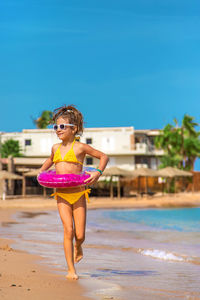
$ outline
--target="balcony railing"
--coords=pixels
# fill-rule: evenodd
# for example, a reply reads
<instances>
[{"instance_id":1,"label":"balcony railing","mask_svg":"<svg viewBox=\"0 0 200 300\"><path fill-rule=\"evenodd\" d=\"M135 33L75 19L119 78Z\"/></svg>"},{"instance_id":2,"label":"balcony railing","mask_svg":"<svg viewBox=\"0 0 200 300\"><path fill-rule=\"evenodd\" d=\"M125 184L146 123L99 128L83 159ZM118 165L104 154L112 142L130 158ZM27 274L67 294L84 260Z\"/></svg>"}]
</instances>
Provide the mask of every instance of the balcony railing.
<instances>
[{"instance_id":1,"label":"balcony railing","mask_svg":"<svg viewBox=\"0 0 200 300\"><path fill-rule=\"evenodd\" d=\"M153 154L161 155L163 154L163 150L161 149L157 149L154 144L153 146L152 144L148 145L147 143L137 143L135 144L135 148L134 152L138 154L152 153Z\"/></svg>"}]
</instances>

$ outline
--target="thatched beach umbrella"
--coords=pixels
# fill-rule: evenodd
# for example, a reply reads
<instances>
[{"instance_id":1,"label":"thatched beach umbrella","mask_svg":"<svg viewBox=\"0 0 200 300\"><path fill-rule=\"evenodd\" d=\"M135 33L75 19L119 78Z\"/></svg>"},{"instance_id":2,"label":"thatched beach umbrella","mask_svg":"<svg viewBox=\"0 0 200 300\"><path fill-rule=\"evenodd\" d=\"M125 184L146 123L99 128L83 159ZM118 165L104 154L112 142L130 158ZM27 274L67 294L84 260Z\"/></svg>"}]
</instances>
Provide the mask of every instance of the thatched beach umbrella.
<instances>
[{"instance_id":1,"label":"thatched beach umbrella","mask_svg":"<svg viewBox=\"0 0 200 300\"><path fill-rule=\"evenodd\" d=\"M175 182L175 188L176 186L176 178L179 177L192 177L193 175L194 174L188 171L181 170L173 167L167 167L162 169L161 169L157 171L158 175L161 177L174 178ZM176 190L175 191L176 193Z\"/></svg>"},{"instance_id":2,"label":"thatched beach umbrella","mask_svg":"<svg viewBox=\"0 0 200 300\"><path fill-rule=\"evenodd\" d=\"M132 171L132 175L135 176L140 177L138 176L143 177L157 177L158 175L157 176L157 171L149 168L138 168L140 169L136 169Z\"/></svg>"},{"instance_id":3,"label":"thatched beach umbrella","mask_svg":"<svg viewBox=\"0 0 200 300\"><path fill-rule=\"evenodd\" d=\"M0 173L0 179L12 179L10 180L22 179L23 177L14 173L3 170L1 170Z\"/></svg>"},{"instance_id":4,"label":"thatched beach umbrella","mask_svg":"<svg viewBox=\"0 0 200 300\"><path fill-rule=\"evenodd\" d=\"M39 170L41 169L33 169L29 171L25 173L24 172L25 177L37 177L38 173L39 175Z\"/></svg>"},{"instance_id":5,"label":"thatched beach umbrella","mask_svg":"<svg viewBox=\"0 0 200 300\"><path fill-rule=\"evenodd\" d=\"M157 171L157 174L161 177L169 177L173 178L174 177L189 177L193 176L193 173L192 173L188 171L181 170L173 167L167 167L162 169L161 169Z\"/></svg>"},{"instance_id":6,"label":"thatched beach umbrella","mask_svg":"<svg viewBox=\"0 0 200 300\"><path fill-rule=\"evenodd\" d=\"M115 166L107 168L103 173L103 176L109 176L111 177L110 184L110 197L113 198L113 176L117 176L118 177L118 181L117 188L118 192L117 193L119 199L120 197L120 182L119 177L129 177L133 176L132 173L132 171L129 171Z\"/></svg>"},{"instance_id":7,"label":"thatched beach umbrella","mask_svg":"<svg viewBox=\"0 0 200 300\"><path fill-rule=\"evenodd\" d=\"M103 173L104 176L125 176L123 177L128 176L126 177L131 176L132 176L132 171L130 171L114 166L112 167L106 168L106 169Z\"/></svg>"}]
</instances>

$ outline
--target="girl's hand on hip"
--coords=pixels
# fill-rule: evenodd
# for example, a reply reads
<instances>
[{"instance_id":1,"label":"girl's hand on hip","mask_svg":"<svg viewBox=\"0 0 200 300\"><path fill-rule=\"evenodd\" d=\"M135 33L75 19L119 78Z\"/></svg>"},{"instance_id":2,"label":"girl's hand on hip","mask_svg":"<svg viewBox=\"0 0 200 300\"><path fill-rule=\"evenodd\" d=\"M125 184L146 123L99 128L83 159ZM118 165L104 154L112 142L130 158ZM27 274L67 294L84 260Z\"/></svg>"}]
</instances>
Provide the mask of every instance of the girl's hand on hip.
<instances>
[{"instance_id":1,"label":"girl's hand on hip","mask_svg":"<svg viewBox=\"0 0 200 300\"><path fill-rule=\"evenodd\" d=\"M90 177L84 181L84 183L93 184L98 181L98 180L101 175L98 171L94 172L88 172L86 171L85 173L90 175Z\"/></svg>"}]
</instances>

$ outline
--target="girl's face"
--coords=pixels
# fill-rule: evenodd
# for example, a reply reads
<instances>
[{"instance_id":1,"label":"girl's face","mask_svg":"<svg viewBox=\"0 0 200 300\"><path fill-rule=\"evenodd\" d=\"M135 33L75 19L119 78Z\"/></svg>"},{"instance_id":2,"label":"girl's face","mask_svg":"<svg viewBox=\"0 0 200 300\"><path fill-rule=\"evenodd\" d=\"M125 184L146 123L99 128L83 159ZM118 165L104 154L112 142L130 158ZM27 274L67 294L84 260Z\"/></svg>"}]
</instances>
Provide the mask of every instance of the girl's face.
<instances>
[{"instance_id":1,"label":"girl's face","mask_svg":"<svg viewBox=\"0 0 200 300\"><path fill-rule=\"evenodd\" d=\"M61 141L69 140L70 138L74 138L76 130L76 126L71 126L65 125L64 128L65 129L61 129L59 125L58 128L56 131L56 133L59 139L63 140ZM70 123L68 119L69 118L65 118L59 117L56 122L57 125L66 124L69 124Z\"/></svg>"}]
</instances>

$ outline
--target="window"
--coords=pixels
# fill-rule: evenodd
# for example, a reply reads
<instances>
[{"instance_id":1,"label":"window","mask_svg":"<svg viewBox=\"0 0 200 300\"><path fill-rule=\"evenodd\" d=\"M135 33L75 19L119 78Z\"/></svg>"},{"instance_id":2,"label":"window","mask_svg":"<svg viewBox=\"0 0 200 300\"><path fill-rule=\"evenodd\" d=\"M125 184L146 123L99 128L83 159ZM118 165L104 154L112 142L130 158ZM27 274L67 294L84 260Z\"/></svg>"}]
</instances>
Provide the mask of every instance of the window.
<instances>
[{"instance_id":1,"label":"window","mask_svg":"<svg viewBox=\"0 0 200 300\"><path fill-rule=\"evenodd\" d=\"M86 165L93 165L93 158L91 157L86 157Z\"/></svg>"},{"instance_id":2,"label":"window","mask_svg":"<svg viewBox=\"0 0 200 300\"><path fill-rule=\"evenodd\" d=\"M92 138L86 138L86 144L92 144Z\"/></svg>"},{"instance_id":3,"label":"window","mask_svg":"<svg viewBox=\"0 0 200 300\"><path fill-rule=\"evenodd\" d=\"M31 139L25 139L25 146L31 146Z\"/></svg>"},{"instance_id":4,"label":"window","mask_svg":"<svg viewBox=\"0 0 200 300\"><path fill-rule=\"evenodd\" d=\"M138 164L147 164L147 166L149 162L149 158L141 156L136 156L135 159L135 163Z\"/></svg>"}]
</instances>

